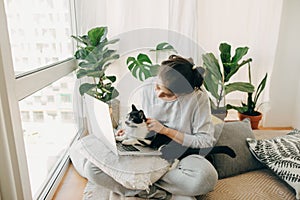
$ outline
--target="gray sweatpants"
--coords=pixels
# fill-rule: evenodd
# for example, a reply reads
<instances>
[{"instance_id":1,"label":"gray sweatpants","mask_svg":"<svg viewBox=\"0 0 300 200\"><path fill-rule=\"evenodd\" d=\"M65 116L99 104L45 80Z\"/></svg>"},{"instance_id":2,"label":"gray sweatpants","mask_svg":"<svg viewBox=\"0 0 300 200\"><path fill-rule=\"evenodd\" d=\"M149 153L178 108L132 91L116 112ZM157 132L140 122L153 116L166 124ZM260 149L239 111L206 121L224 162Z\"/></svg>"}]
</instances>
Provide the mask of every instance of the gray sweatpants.
<instances>
[{"instance_id":1,"label":"gray sweatpants","mask_svg":"<svg viewBox=\"0 0 300 200\"><path fill-rule=\"evenodd\" d=\"M190 155L181 160L178 165L174 168L170 170L159 180L155 184L155 186L159 187L169 192L174 196L173 199L194 199L192 197L208 193L208 192L213 190L217 182L218 176L216 171L209 161L207 161L204 157L197 155ZM72 162L75 168L79 174L86 178L91 182L102 186L114 192L124 196L133 196L137 194L142 191L135 190L131 190L126 188L122 185L109 176L96 166L81 155L80 153L73 150L70 154ZM176 196L181 198L174 198Z\"/></svg>"}]
</instances>

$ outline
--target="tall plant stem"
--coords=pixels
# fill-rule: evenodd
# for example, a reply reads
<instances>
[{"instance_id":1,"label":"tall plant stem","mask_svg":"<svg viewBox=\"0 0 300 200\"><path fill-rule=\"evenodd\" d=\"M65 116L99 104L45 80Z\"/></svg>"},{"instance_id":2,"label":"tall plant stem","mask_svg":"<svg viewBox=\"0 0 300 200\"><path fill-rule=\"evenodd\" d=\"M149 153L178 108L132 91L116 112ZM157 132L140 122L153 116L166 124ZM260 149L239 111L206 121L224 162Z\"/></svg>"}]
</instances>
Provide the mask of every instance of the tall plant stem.
<instances>
[{"instance_id":1,"label":"tall plant stem","mask_svg":"<svg viewBox=\"0 0 300 200\"><path fill-rule=\"evenodd\" d=\"M252 84L251 71L250 62L248 62L248 73L249 83Z\"/></svg>"},{"instance_id":2,"label":"tall plant stem","mask_svg":"<svg viewBox=\"0 0 300 200\"><path fill-rule=\"evenodd\" d=\"M220 95L218 100L217 101L217 108L219 108L221 101L223 97L223 87L221 87ZM225 98L225 94L224 97ZM225 99L223 100L225 101Z\"/></svg>"}]
</instances>

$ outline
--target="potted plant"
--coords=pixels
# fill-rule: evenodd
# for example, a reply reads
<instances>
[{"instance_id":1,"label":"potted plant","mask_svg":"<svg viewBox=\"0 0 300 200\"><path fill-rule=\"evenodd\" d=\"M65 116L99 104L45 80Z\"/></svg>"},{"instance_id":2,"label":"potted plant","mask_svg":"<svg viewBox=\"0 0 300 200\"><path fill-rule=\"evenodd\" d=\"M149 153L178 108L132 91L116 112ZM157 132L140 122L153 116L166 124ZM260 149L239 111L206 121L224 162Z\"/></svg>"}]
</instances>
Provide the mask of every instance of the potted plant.
<instances>
[{"instance_id":1,"label":"potted plant","mask_svg":"<svg viewBox=\"0 0 300 200\"><path fill-rule=\"evenodd\" d=\"M111 106L116 102L111 101L119 95L118 91L114 88L112 84L116 81L116 77L112 75L110 76L106 75L106 70L111 63L113 61L119 58L119 56L115 50L108 48L108 45L113 44L119 41L119 39L109 40L107 38L107 27L96 27L88 31L87 35L77 36L70 36L78 42L77 50L74 55L78 62L78 66L76 72L77 78L80 79L86 77L83 83L80 85L79 90L80 94L82 95L86 93L92 96L97 99L108 103L112 108L112 109L117 109ZM118 110L115 111L113 110L113 121L114 127L118 120Z\"/></svg>"},{"instance_id":2,"label":"potted plant","mask_svg":"<svg viewBox=\"0 0 300 200\"><path fill-rule=\"evenodd\" d=\"M235 106L228 104L227 107L229 109L234 109L238 111L238 115L240 120L242 120L245 118L249 118L251 122L251 125L252 129L257 129L259 123L262 118L262 113L258 111L257 103L260 96L265 87L267 79L267 72L264 77L259 84L254 94L253 92L248 92L247 98L247 102L245 103L240 103L243 105L239 106ZM251 71L250 67L250 63L248 63L248 71L249 83L252 84Z\"/></svg>"},{"instance_id":3,"label":"potted plant","mask_svg":"<svg viewBox=\"0 0 300 200\"><path fill-rule=\"evenodd\" d=\"M233 91L237 91L248 92L250 93L254 91L254 87L251 83L245 82L229 82L232 76L243 66L252 61L251 57L242 61L240 60L247 54L249 47L239 47L235 49L235 54L231 57L231 45L222 42L219 46L221 63L213 53L207 53L202 55L203 61L203 66L206 70L204 78L204 85L206 89L210 94L210 97L212 113L223 120L226 116L227 110L225 100L225 96Z\"/></svg>"}]
</instances>

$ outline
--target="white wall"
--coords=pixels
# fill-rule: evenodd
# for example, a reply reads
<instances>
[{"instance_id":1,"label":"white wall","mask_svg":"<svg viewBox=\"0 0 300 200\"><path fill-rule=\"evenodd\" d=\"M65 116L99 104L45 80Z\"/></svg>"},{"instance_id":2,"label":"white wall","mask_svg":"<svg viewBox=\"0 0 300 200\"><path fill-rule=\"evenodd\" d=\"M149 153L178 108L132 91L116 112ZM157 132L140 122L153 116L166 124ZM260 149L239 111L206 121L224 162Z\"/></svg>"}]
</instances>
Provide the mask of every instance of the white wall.
<instances>
[{"instance_id":1,"label":"white wall","mask_svg":"<svg viewBox=\"0 0 300 200\"><path fill-rule=\"evenodd\" d=\"M300 128L300 87L299 77L300 71L300 55L299 51L300 43L300 25L299 21L300 17L300 0L284 0L283 5L280 29L279 34L273 71L270 82L270 110L265 114L264 121L264 126L272 126L283 127L290 126Z\"/></svg>"},{"instance_id":2,"label":"white wall","mask_svg":"<svg viewBox=\"0 0 300 200\"><path fill-rule=\"evenodd\" d=\"M219 55L219 44L222 42L227 42L232 45L232 54L234 54L234 49L240 46L248 46L249 48L248 54L247 54L244 59L252 57L253 61L251 65L252 71L252 81L256 86L264 76L266 72L272 73L278 37L282 5L282 0L249 0L224 0L220 1L216 0L201 0L198 5L199 7L199 15L198 20L200 25L198 26L199 42L207 52L215 52L215 55ZM232 77L231 81L247 81L247 66L245 66L239 70L239 72ZM227 100L240 99L242 94L238 92L235 92L227 96ZM269 94L268 90L269 84L260 99L266 102L269 100Z\"/></svg>"}]
</instances>

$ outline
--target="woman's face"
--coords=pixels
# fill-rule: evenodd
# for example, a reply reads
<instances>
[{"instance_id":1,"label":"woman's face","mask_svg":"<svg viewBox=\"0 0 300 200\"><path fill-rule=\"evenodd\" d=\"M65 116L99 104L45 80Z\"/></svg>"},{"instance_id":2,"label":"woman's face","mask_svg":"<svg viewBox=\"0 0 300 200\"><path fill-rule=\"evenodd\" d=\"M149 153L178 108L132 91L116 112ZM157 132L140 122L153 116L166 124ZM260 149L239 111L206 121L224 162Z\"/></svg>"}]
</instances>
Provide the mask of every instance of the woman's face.
<instances>
[{"instance_id":1,"label":"woman's face","mask_svg":"<svg viewBox=\"0 0 300 200\"><path fill-rule=\"evenodd\" d=\"M173 100L177 98L175 94L171 92L168 88L164 87L162 84L156 83L155 88L156 93L157 97L162 99L165 100Z\"/></svg>"}]
</instances>

